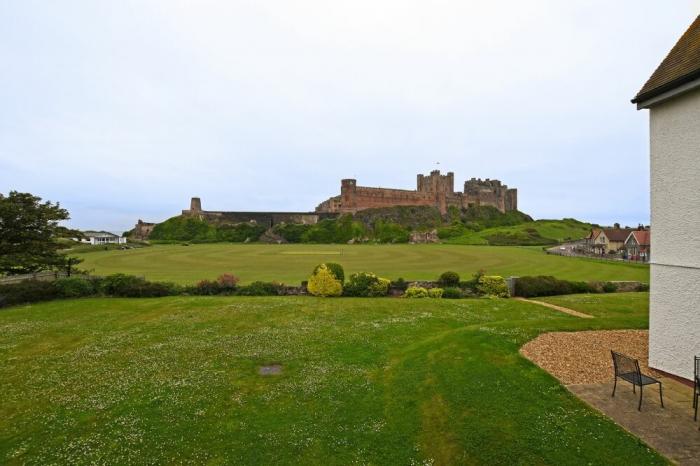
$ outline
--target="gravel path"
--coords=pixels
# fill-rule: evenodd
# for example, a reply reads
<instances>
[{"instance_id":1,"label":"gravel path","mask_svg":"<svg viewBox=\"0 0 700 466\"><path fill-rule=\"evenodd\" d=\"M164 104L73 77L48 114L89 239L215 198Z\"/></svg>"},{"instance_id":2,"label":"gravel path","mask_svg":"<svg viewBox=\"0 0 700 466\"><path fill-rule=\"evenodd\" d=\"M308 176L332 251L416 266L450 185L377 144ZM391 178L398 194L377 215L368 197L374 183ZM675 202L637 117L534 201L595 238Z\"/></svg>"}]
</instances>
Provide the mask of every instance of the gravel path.
<instances>
[{"instance_id":1,"label":"gravel path","mask_svg":"<svg viewBox=\"0 0 700 466\"><path fill-rule=\"evenodd\" d=\"M529 299L517 297L512 299L539 305L568 314L574 316L582 318L594 318L594 316L587 314L568 308L545 302L536 300Z\"/></svg>"},{"instance_id":2,"label":"gravel path","mask_svg":"<svg viewBox=\"0 0 700 466\"><path fill-rule=\"evenodd\" d=\"M550 373L566 385L573 384L602 383L611 381L613 377L612 361L610 351L614 350L638 359L643 373L654 375L648 368L648 331L636 330L618 330L610 331L556 332L543 334L523 346L520 351L522 355L529 359Z\"/></svg>"}]
</instances>

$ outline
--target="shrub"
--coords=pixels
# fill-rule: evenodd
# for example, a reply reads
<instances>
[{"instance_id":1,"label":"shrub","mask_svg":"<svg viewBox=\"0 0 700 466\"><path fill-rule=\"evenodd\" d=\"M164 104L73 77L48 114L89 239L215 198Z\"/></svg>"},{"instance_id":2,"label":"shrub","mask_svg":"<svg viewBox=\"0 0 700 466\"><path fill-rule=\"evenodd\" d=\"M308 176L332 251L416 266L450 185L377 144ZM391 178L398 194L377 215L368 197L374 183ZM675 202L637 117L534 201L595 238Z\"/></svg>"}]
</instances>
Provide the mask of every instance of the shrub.
<instances>
[{"instance_id":1,"label":"shrub","mask_svg":"<svg viewBox=\"0 0 700 466\"><path fill-rule=\"evenodd\" d=\"M384 278L378 277L378 280L369 286L369 291L368 296L374 297L387 296L391 282L390 280Z\"/></svg>"},{"instance_id":2,"label":"shrub","mask_svg":"<svg viewBox=\"0 0 700 466\"><path fill-rule=\"evenodd\" d=\"M221 293L222 288L218 281L213 281L204 279L198 282L192 290L192 294L205 296L213 295L217 295Z\"/></svg>"},{"instance_id":3,"label":"shrub","mask_svg":"<svg viewBox=\"0 0 700 466\"><path fill-rule=\"evenodd\" d=\"M231 290L235 289L240 280L239 278L231 274L225 273L217 277L217 283L222 289L226 289Z\"/></svg>"},{"instance_id":4,"label":"shrub","mask_svg":"<svg viewBox=\"0 0 700 466\"><path fill-rule=\"evenodd\" d=\"M371 273L362 272L351 275L348 282L345 287L344 292L347 296L365 297L372 296L383 296L387 294L390 283L390 280L381 278L376 275Z\"/></svg>"},{"instance_id":5,"label":"shrub","mask_svg":"<svg viewBox=\"0 0 700 466\"><path fill-rule=\"evenodd\" d=\"M448 287L454 287L459 285L460 281L460 277L458 273L450 271L445 272L439 277L438 282L441 286Z\"/></svg>"},{"instance_id":6,"label":"shrub","mask_svg":"<svg viewBox=\"0 0 700 466\"><path fill-rule=\"evenodd\" d=\"M409 286L406 290L404 297L409 298L424 298L428 297L428 291L426 288L414 286Z\"/></svg>"},{"instance_id":7,"label":"shrub","mask_svg":"<svg viewBox=\"0 0 700 466\"><path fill-rule=\"evenodd\" d=\"M463 297L463 294L461 289L456 287L448 287L443 290L442 298L449 299L459 299Z\"/></svg>"},{"instance_id":8,"label":"shrub","mask_svg":"<svg viewBox=\"0 0 700 466\"><path fill-rule=\"evenodd\" d=\"M59 297L57 289L52 282L33 280L26 280L15 284L0 285L0 307L9 306L26 303L45 301L55 299Z\"/></svg>"},{"instance_id":9,"label":"shrub","mask_svg":"<svg viewBox=\"0 0 700 466\"><path fill-rule=\"evenodd\" d=\"M237 294L243 296L275 296L279 295L283 285L276 282L271 282L255 281L248 285L240 287Z\"/></svg>"},{"instance_id":10,"label":"shrub","mask_svg":"<svg viewBox=\"0 0 700 466\"><path fill-rule=\"evenodd\" d=\"M504 298L509 297L509 290L505 279L500 276L484 276L480 277L477 289L480 294L489 296L502 297Z\"/></svg>"},{"instance_id":11,"label":"shrub","mask_svg":"<svg viewBox=\"0 0 700 466\"><path fill-rule=\"evenodd\" d=\"M160 297L178 294L182 291L181 287L171 283L161 282L149 282L142 278L130 275L122 274L115 274L103 278L100 283L100 288L103 293L111 296L124 297Z\"/></svg>"},{"instance_id":12,"label":"shrub","mask_svg":"<svg viewBox=\"0 0 700 466\"><path fill-rule=\"evenodd\" d=\"M644 283L640 283L637 287L636 291L640 292L647 291L650 289L649 284Z\"/></svg>"},{"instance_id":13,"label":"shrub","mask_svg":"<svg viewBox=\"0 0 700 466\"><path fill-rule=\"evenodd\" d=\"M445 291L441 288L432 288L427 290L428 292L428 297L431 298L442 298Z\"/></svg>"},{"instance_id":14,"label":"shrub","mask_svg":"<svg viewBox=\"0 0 700 466\"><path fill-rule=\"evenodd\" d=\"M341 283L325 264L321 264L309 279L307 287L309 293L315 296L329 297L334 296L340 296L343 292L343 287Z\"/></svg>"},{"instance_id":15,"label":"shrub","mask_svg":"<svg viewBox=\"0 0 700 466\"><path fill-rule=\"evenodd\" d=\"M406 282L403 278L399 278L395 281L391 282L390 287L398 290L405 291L408 287L408 282Z\"/></svg>"},{"instance_id":16,"label":"shrub","mask_svg":"<svg viewBox=\"0 0 700 466\"><path fill-rule=\"evenodd\" d=\"M75 298L93 295L97 292L96 291L94 283L88 279L81 277L69 277L56 280L54 285L59 296L66 298Z\"/></svg>"},{"instance_id":17,"label":"shrub","mask_svg":"<svg viewBox=\"0 0 700 466\"><path fill-rule=\"evenodd\" d=\"M321 265L325 265L332 275L339 281L340 281L341 285L344 284L345 279L344 270L341 264L329 262L324 264L320 264L315 267L312 275L317 273Z\"/></svg>"},{"instance_id":18,"label":"shrub","mask_svg":"<svg viewBox=\"0 0 700 466\"><path fill-rule=\"evenodd\" d=\"M578 282L562 280L557 279L551 276L526 276L517 278L515 285L515 295L523 297L532 297L584 293L595 293L599 292L598 288L595 284L591 284L584 282Z\"/></svg>"},{"instance_id":19,"label":"shrub","mask_svg":"<svg viewBox=\"0 0 700 466\"><path fill-rule=\"evenodd\" d=\"M618 287L618 285L614 283L610 282L605 282L602 287L603 292L606 293L613 293L617 291Z\"/></svg>"}]
</instances>

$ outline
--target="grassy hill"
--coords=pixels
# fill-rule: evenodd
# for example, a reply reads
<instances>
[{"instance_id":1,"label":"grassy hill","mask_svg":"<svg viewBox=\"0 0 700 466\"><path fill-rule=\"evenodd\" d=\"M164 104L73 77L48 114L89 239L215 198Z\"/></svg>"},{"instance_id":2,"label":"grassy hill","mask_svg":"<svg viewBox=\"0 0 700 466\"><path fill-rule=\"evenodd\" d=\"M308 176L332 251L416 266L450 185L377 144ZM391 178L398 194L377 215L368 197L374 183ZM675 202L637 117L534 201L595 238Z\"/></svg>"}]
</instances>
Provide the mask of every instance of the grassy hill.
<instances>
[{"instance_id":1,"label":"grassy hill","mask_svg":"<svg viewBox=\"0 0 700 466\"><path fill-rule=\"evenodd\" d=\"M451 244L474 245L546 245L555 244L565 241L581 239L587 235L592 227L591 224L572 219L565 219L561 220L540 220L506 226L500 226L476 231L464 229L460 230L449 230L443 229L439 230L441 238L445 243Z\"/></svg>"},{"instance_id":2,"label":"grassy hill","mask_svg":"<svg viewBox=\"0 0 700 466\"><path fill-rule=\"evenodd\" d=\"M579 239L587 234L591 225L572 219L533 221L531 217L519 211L501 212L493 207L485 206L462 209L451 207L446 215L441 215L437 208L425 206L399 206L387 208L366 209L353 215L344 215L334 219L325 219L314 225L290 224L278 224L273 229L271 238L293 243L332 244L343 244L351 240L356 242L405 243L409 241L411 232L437 229L442 241L453 244L490 245L548 245L571 239ZM184 216L176 216L156 226L150 236L151 240L165 242L253 242L267 237L265 226L248 223L229 224L221 223L211 223L205 220Z\"/></svg>"}]
</instances>

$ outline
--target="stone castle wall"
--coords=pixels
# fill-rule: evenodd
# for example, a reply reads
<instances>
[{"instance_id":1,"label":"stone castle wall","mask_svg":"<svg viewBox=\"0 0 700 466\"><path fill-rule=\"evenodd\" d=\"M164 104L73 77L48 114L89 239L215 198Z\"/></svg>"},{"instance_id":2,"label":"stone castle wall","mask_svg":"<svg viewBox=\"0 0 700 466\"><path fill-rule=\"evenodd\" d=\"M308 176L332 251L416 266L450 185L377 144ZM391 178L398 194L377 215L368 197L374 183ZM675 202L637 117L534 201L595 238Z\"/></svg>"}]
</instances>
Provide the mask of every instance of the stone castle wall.
<instances>
[{"instance_id":1,"label":"stone castle wall","mask_svg":"<svg viewBox=\"0 0 700 466\"><path fill-rule=\"evenodd\" d=\"M444 214L450 206L465 208L480 206L492 206L503 212L517 210L517 190L509 188L498 180L484 180L473 178L465 183L463 192L454 192L454 174L450 172L442 176L439 171L435 170L429 175L417 174L417 190L409 190L358 186L355 179L345 179L341 181L341 194L325 201L317 206L316 212L323 213L354 213L361 210L372 208L415 205L422 206L433 206L437 208Z\"/></svg>"}]
</instances>

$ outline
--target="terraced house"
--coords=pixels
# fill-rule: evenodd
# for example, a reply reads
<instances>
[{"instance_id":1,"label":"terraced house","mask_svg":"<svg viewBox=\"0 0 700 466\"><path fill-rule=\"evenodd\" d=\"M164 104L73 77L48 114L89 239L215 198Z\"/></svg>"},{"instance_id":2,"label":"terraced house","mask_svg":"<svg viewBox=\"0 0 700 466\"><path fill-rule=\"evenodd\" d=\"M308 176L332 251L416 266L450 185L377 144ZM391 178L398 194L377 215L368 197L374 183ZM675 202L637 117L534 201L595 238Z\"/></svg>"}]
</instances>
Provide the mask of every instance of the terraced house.
<instances>
[{"instance_id":1,"label":"terraced house","mask_svg":"<svg viewBox=\"0 0 700 466\"><path fill-rule=\"evenodd\" d=\"M700 223L700 17L698 17L679 40L632 101L640 109L648 109L650 117L651 197L651 220L654 234L650 242L654 252L651 270L649 365L654 368L686 379L692 379L694 370L693 356L700 355L700 237L697 233Z\"/></svg>"}]
</instances>

